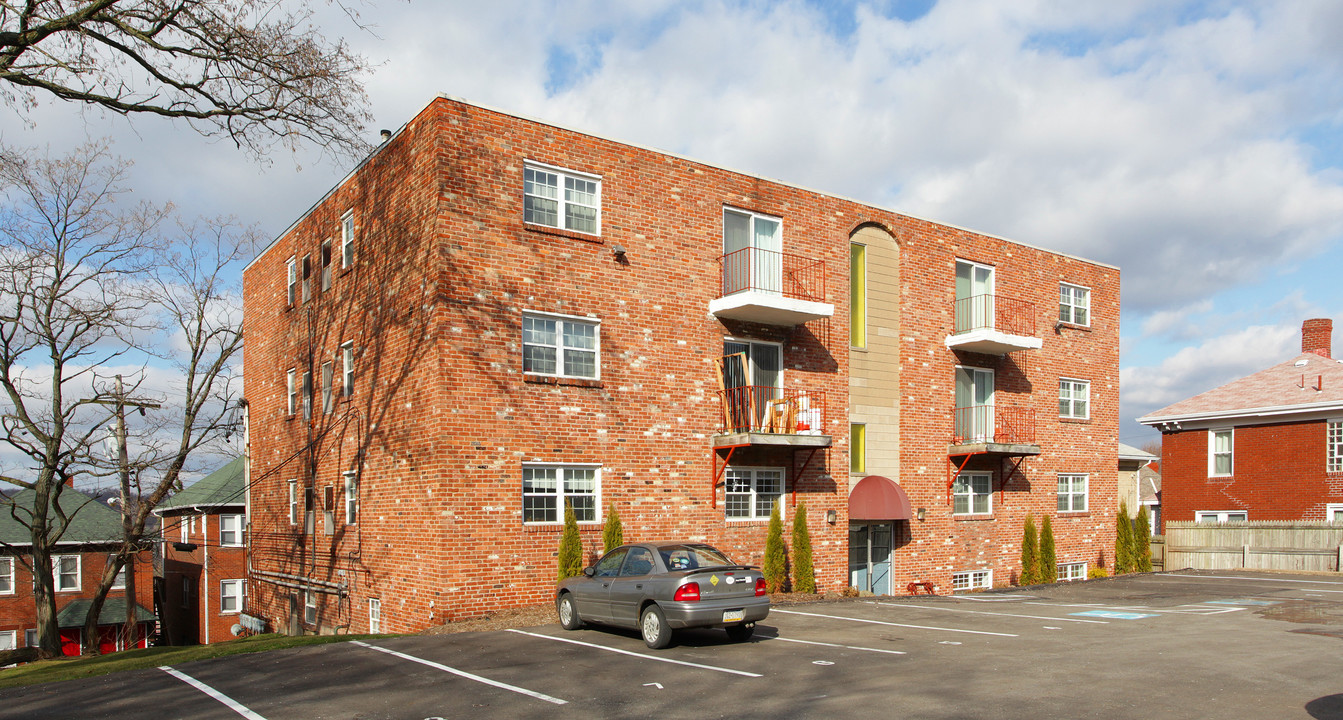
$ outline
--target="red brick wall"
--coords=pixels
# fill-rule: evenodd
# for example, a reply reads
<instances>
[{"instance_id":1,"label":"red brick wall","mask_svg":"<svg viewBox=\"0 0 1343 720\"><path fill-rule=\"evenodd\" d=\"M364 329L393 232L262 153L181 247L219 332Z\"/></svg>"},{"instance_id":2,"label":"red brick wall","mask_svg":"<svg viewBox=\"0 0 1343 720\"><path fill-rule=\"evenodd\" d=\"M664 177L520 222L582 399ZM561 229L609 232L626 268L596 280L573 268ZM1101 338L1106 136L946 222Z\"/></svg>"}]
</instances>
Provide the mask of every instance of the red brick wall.
<instances>
[{"instance_id":1,"label":"red brick wall","mask_svg":"<svg viewBox=\"0 0 1343 720\"><path fill-rule=\"evenodd\" d=\"M983 562L1007 571L1026 508L1044 511L1054 501L1052 468L1093 473L1092 508L1114 503L1119 272L1011 243L439 98L252 264L245 275L254 570L249 609L284 626L292 585L313 581L345 587L348 597L322 593L320 628L366 629L368 598L381 598L383 630L399 631L550 598L560 527L524 525L520 519L522 462L595 463L602 466L600 501L621 513L627 540L686 538L709 541L743 562L761 562L766 523L725 520L722 489L710 493L712 437L720 419L714 364L728 336L783 342L785 387L826 391L833 448L818 455L796 486L798 499L807 503L822 590L847 586L848 237L864 221L882 223L902 240L909 354L900 358L910 388L902 412L908 461L901 479L934 514L896 563L947 585L952 571ZM1000 265L999 291L1035 299L1048 352L1024 354L1012 383L1043 411L1057 407L1057 373L1092 378L1093 420L1081 425L1041 424L1046 454L1026 465L1029 484L1009 489L1001 516L990 522L949 522L945 497L954 356L946 347L957 255ZM833 318L789 329L719 321L706 308L719 294L724 205L782 217L784 252L825 260ZM563 384L531 382L521 374L521 314L525 310L595 317L601 320L601 382ZM602 237L595 239L545 231L522 224L522 172L525 159L602 176ZM285 261L338 237L338 218L352 207L358 229L356 268L336 275L332 292L290 309L285 304ZM285 369L320 367L347 340L359 347L354 395L309 422L286 415ZM1100 512L1059 521L1060 560L1113 542L1113 522ZM1052 331L1060 278L1093 287L1093 329ZM324 529L320 506L327 486L339 501L342 471L359 472L361 512L357 523ZM286 480L315 483L319 508L314 534L305 536L287 522ZM791 458L776 450L737 450L732 464L789 465ZM600 524L583 529L585 550L600 551ZM617 242L628 250L623 263L611 251ZM836 509L839 522L825 524L825 510Z\"/></svg>"},{"instance_id":2,"label":"red brick wall","mask_svg":"<svg viewBox=\"0 0 1343 720\"><path fill-rule=\"evenodd\" d=\"M195 550L178 550L173 544L183 542L182 527L186 515L170 515L164 518L163 621L167 642L174 645L213 643L233 639L232 627L239 622L239 612L221 612L221 580L244 580L244 594L250 592L251 581L247 581L246 534L243 547L221 547L221 515L228 514L244 515L242 508L225 512L194 515L194 522L187 522L187 542L196 546ZM190 579L190 590L186 591L183 582L184 577Z\"/></svg>"},{"instance_id":3,"label":"red brick wall","mask_svg":"<svg viewBox=\"0 0 1343 720\"><path fill-rule=\"evenodd\" d=\"M0 631L17 630L17 643L21 648L24 643L24 630L36 629L36 608L31 574L21 562L31 562L31 556L14 557L14 590L12 594L0 595ZM77 554L81 555L80 589L76 591L56 592L57 613L72 601L79 599L91 599L95 594L109 556L116 548L108 547L84 552L62 550L58 555ZM138 604L146 609L153 610L153 557L151 551L141 551L136 568L136 595ZM124 597L125 590L115 589L109 591L107 598Z\"/></svg>"},{"instance_id":4,"label":"red brick wall","mask_svg":"<svg viewBox=\"0 0 1343 720\"><path fill-rule=\"evenodd\" d=\"M1162 513L1164 521L1192 522L1197 511L1247 510L1249 520L1291 520L1324 521L1326 504L1343 502L1343 473L1326 473L1326 421L1318 421L1236 427L1233 436L1233 474L1229 477L1208 478L1208 429L1163 432L1162 449Z\"/></svg>"}]
</instances>

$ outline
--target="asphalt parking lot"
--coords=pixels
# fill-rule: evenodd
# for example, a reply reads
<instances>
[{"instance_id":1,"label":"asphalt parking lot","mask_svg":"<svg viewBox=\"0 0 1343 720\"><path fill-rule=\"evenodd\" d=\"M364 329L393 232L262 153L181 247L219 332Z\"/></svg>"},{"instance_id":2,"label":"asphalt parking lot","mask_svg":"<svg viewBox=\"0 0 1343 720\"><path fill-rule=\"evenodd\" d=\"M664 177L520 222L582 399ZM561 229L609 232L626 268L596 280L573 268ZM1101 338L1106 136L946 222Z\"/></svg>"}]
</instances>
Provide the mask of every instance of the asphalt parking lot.
<instances>
[{"instance_id":1,"label":"asphalt parking lot","mask_svg":"<svg viewBox=\"0 0 1343 720\"><path fill-rule=\"evenodd\" d=\"M553 717L666 718L893 717L944 718L1343 718L1343 576L1174 572L956 597L880 597L776 607L749 643L730 643L721 630L685 631L668 650L649 651L634 632L586 629L566 633L557 624L498 632L393 638L369 643L354 642L208 660L170 668L0 691L0 716L18 718L266 718L546 718Z\"/></svg>"}]
</instances>

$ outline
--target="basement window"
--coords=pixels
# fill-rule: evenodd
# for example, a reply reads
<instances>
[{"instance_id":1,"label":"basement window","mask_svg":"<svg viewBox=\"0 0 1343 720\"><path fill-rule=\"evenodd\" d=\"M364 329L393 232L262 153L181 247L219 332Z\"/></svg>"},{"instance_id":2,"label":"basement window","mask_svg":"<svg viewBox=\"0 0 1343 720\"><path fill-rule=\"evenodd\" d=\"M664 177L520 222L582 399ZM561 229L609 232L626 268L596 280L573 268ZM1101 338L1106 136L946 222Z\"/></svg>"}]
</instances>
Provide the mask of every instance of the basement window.
<instances>
[{"instance_id":1,"label":"basement window","mask_svg":"<svg viewBox=\"0 0 1343 720\"><path fill-rule=\"evenodd\" d=\"M1081 563L1065 563L1057 565L1057 579L1060 581L1076 581L1086 579L1087 573L1087 564L1083 562Z\"/></svg>"},{"instance_id":2,"label":"basement window","mask_svg":"<svg viewBox=\"0 0 1343 720\"><path fill-rule=\"evenodd\" d=\"M953 573L952 580L952 591L965 591L977 589L992 589L992 570L977 570L975 571L966 571Z\"/></svg>"}]
</instances>

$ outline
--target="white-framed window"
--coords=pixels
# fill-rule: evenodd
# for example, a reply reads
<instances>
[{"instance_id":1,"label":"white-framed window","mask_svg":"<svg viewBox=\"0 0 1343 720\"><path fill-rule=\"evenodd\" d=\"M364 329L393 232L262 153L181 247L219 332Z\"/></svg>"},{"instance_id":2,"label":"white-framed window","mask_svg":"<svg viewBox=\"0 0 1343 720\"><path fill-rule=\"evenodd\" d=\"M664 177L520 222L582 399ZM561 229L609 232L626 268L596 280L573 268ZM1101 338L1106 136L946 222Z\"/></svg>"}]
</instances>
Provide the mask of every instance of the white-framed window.
<instances>
[{"instance_id":1,"label":"white-framed window","mask_svg":"<svg viewBox=\"0 0 1343 720\"><path fill-rule=\"evenodd\" d=\"M349 341L341 344L342 372L342 397L347 398L353 396L355 374L354 361L354 350L353 341Z\"/></svg>"},{"instance_id":2,"label":"white-framed window","mask_svg":"<svg viewBox=\"0 0 1343 720\"><path fill-rule=\"evenodd\" d=\"M296 256L290 256L286 262L287 270L287 305L292 306L296 303L298 286L297 261Z\"/></svg>"},{"instance_id":3,"label":"white-framed window","mask_svg":"<svg viewBox=\"0 0 1343 720\"><path fill-rule=\"evenodd\" d=\"M1326 506L1326 522L1335 523L1343 523L1343 503L1333 503Z\"/></svg>"},{"instance_id":4,"label":"white-framed window","mask_svg":"<svg viewBox=\"0 0 1343 720\"><path fill-rule=\"evenodd\" d=\"M1060 581L1074 581L1087 579L1087 563L1081 562L1079 563L1062 563L1057 566L1057 579Z\"/></svg>"},{"instance_id":5,"label":"white-framed window","mask_svg":"<svg viewBox=\"0 0 1343 720\"><path fill-rule=\"evenodd\" d=\"M368 603L369 622L368 631L371 634L376 634L381 632L381 605L380 598L369 598Z\"/></svg>"},{"instance_id":6,"label":"white-framed window","mask_svg":"<svg viewBox=\"0 0 1343 720\"><path fill-rule=\"evenodd\" d=\"M529 162L524 166L524 221L529 223L595 235L600 235L601 177Z\"/></svg>"},{"instance_id":7,"label":"white-framed window","mask_svg":"<svg viewBox=\"0 0 1343 720\"><path fill-rule=\"evenodd\" d=\"M600 476L600 465L546 464L524 464L522 471L522 498L524 523L559 523L564 521L564 509L566 500L571 505L577 521L581 523L595 523L598 519Z\"/></svg>"},{"instance_id":8,"label":"white-framed window","mask_svg":"<svg viewBox=\"0 0 1343 720\"><path fill-rule=\"evenodd\" d=\"M523 371L529 374L575 378L596 379L600 378L600 324L597 320L529 313L522 317L523 355Z\"/></svg>"},{"instance_id":9,"label":"white-framed window","mask_svg":"<svg viewBox=\"0 0 1343 720\"><path fill-rule=\"evenodd\" d=\"M0 631L0 651L4 651L17 649L17 630L8 630L6 631Z\"/></svg>"},{"instance_id":10,"label":"white-framed window","mask_svg":"<svg viewBox=\"0 0 1343 720\"><path fill-rule=\"evenodd\" d=\"M180 538L180 542L185 543L189 542L188 516L179 516L178 521L178 525Z\"/></svg>"},{"instance_id":11,"label":"white-framed window","mask_svg":"<svg viewBox=\"0 0 1343 720\"><path fill-rule=\"evenodd\" d=\"M332 281L331 264L332 260L331 251L331 240L325 240L320 244L319 258L320 268L319 272L320 276L320 287L323 292L330 290Z\"/></svg>"},{"instance_id":12,"label":"white-framed window","mask_svg":"<svg viewBox=\"0 0 1343 720\"><path fill-rule=\"evenodd\" d=\"M1067 379L1061 378L1059 382L1059 414L1060 418L1081 419L1089 419L1090 400L1089 396L1090 382L1085 380Z\"/></svg>"},{"instance_id":13,"label":"white-framed window","mask_svg":"<svg viewBox=\"0 0 1343 720\"><path fill-rule=\"evenodd\" d=\"M1232 429L1215 429L1209 431L1208 439L1209 455L1208 473L1210 477L1232 476L1234 468L1233 461L1234 439L1234 433Z\"/></svg>"},{"instance_id":14,"label":"white-framed window","mask_svg":"<svg viewBox=\"0 0 1343 720\"><path fill-rule=\"evenodd\" d=\"M189 577L183 576L182 579L180 601L180 607L185 608L190 606L191 599L193 588L193 580Z\"/></svg>"},{"instance_id":15,"label":"white-framed window","mask_svg":"<svg viewBox=\"0 0 1343 720\"><path fill-rule=\"evenodd\" d=\"M784 493L785 473L784 468L772 467L728 467L725 476L725 517L729 519L742 520L769 519L774 505Z\"/></svg>"},{"instance_id":16,"label":"white-framed window","mask_svg":"<svg viewBox=\"0 0 1343 720\"><path fill-rule=\"evenodd\" d=\"M312 285L311 281L312 269L312 261L310 255L304 255L301 261L301 268L300 266L301 275L302 300L306 302L310 301L312 296Z\"/></svg>"},{"instance_id":17,"label":"white-framed window","mask_svg":"<svg viewBox=\"0 0 1343 720\"><path fill-rule=\"evenodd\" d=\"M354 260L354 228L353 211L349 210L343 215L340 222L341 238L341 247L342 269L346 269L352 267Z\"/></svg>"},{"instance_id":18,"label":"white-framed window","mask_svg":"<svg viewBox=\"0 0 1343 720\"><path fill-rule=\"evenodd\" d=\"M992 579L992 570L975 570L952 573L952 591L962 591L976 589L989 589L993 588Z\"/></svg>"},{"instance_id":19,"label":"white-framed window","mask_svg":"<svg viewBox=\"0 0 1343 720\"><path fill-rule=\"evenodd\" d=\"M126 585L126 576L127 566L123 564L114 577L110 589L125 589ZM107 564L114 564L116 560L116 555L108 555Z\"/></svg>"},{"instance_id":20,"label":"white-framed window","mask_svg":"<svg viewBox=\"0 0 1343 720\"><path fill-rule=\"evenodd\" d=\"M287 411L287 416L293 416L297 410L298 398L297 369L292 368L287 371L286 377Z\"/></svg>"},{"instance_id":21,"label":"white-framed window","mask_svg":"<svg viewBox=\"0 0 1343 720\"><path fill-rule=\"evenodd\" d=\"M16 585L15 576L15 563L13 557L0 557L0 595L7 595L14 594Z\"/></svg>"},{"instance_id":22,"label":"white-framed window","mask_svg":"<svg viewBox=\"0 0 1343 720\"><path fill-rule=\"evenodd\" d=\"M333 399L334 365L330 360L322 364L321 369L321 384L322 410L323 414L328 414L332 412L333 408Z\"/></svg>"},{"instance_id":23,"label":"white-framed window","mask_svg":"<svg viewBox=\"0 0 1343 720\"><path fill-rule=\"evenodd\" d=\"M313 398L312 375L312 371L306 371L302 373L302 407L304 420L311 420L312 416L312 402Z\"/></svg>"},{"instance_id":24,"label":"white-framed window","mask_svg":"<svg viewBox=\"0 0 1343 720\"><path fill-rule=\"evenodd\" d=\"M291 478L287 483L288 513L288 521L291 526L297 524L298 508L297 481Z\"/></svg>"},{"instance_id":25,"label":"white-framed window","mask_svg":"<svg viewBox=\"0 0 1343 720\"><path fill-rule=\"evenodd\" d=\"M1343 472L1343 420L1329 420L1327 424L1327 448L1326 471L1331 472Z\"/></svg>"},{"instance_id":26,"label":"white-framed window","mask_svg":"<svg viewBox=\"0 0 1343 720\"><path fill-rule=\"evenodd\" d=\"M304 619L306 624L314 626L317 622L317 592L309 590L305 592L305 610Z\"/></svg>"},{"instance_id":27,"label":"white-framed window","mask_svg":"<svg viewBox=\"0 0 1343 720\"><path fill-rule=\"evenodd\" d=\"M1248 522L1248 511L1238 510L1236 511L1197 511L1195 514L1195 522L1200 523Z\"/></svg>"},{"instance_id":28,"label":"white-framed window","mask_svg":"<svg viewBox=\"0 0 1343 720\"><path fill-rule=\"evenodd\" d=\"M24 631L25 647L39 647L38 631L35 627Z\"/></svg>"},{"instance_id":29,"label":"white-framed window","mask_svg":"<svg viewBox=\"0 0 1343 720\"><path fill-rule=\"evenodd\" d=\"M344 489L344 508L345 524L354 524L357 522L358 496L357 476L356 471L347 471L343 473Z\"/></svg>"},{"instance_id":30,"label":"white-framed window","mask_svg":"<svg viewBox=\"0 0 1343 720\"><path fill-rule=\"evenodd\" d=\"M243 547L243 514L229 514L220 516L220 547Z\"/></svg>"},{"instance_id":31,"label":"white-framed window","mask_svg":"<svg viewBox=\"0 0 1343 720\"><path fill-rule=\"evenodd\" d=\"M1060 283L1060 297L1059 318L1060 322L1085 326L1089 325L1090 315L1090 290L1086 287L1064 283Z\"/></svg>"},{"instance_id":32,"label":"white-framed window","mask_svg":"<svg viewBox=\"0 0 1343 720\"><path fill-rule=\"evenodd\" d=\"M1088 474L1059 474L1057 481L1057 511L1062 512L1082 512L1088 510Z\"/></svg>"},{"instance_id":33,"label":"white-framed window","mask_svg":"<svg viewBox=\"0 0 1343 720\"><path fill-rule=\"evenodd\" d=\"M992 514L992 473L983 473L965 472L959 474L953 483L953 514L961 515L968 514Z\"/></svg>"},{"instance_id":34,"label":"white-framed window","mask_svg":"<svg viewBox=\"0 0 1343 720\"><path fill-rule=\"evenodd\" d=\"M73 592L81 590L82 586L81 569L81 555L59 555L53 557L53 570L56 592Z\"/></svg>"},{"instance_id":35,"label":"white-framed window","mask_svg":"<svg viewBox=\"0 0 1343 720\"><path fill-rule=\"evenodd\" d=\"M245 585L242 579L220 580L220 614L236 614L242 611L244 600Z\"/></svg>"}]
</instances>

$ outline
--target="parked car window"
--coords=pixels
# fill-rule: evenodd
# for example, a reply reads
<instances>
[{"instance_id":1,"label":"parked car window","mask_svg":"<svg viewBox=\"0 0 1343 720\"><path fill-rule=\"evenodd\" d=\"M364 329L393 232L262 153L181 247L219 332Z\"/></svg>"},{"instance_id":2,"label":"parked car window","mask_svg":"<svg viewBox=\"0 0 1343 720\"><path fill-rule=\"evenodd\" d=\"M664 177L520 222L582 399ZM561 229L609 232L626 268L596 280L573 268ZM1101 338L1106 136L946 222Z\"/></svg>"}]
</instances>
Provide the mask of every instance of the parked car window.
<instances>
[{"instance_id":1,"label":"parked car window","mask_svg":"<svg viewBox=\"0 0 1343 720\"><path fill-rule=\"evenodd\" d=\"M595 566L594 577L613 577L618 575L622 562L629 550L628 548L618 548L602 557Z\"/></svg>"},{"instance_id":2,"label":"parked car window","mask_svg":"<svg viewBox=\"0 0 1343 720\"><path fill-rule=\"evenodd\" d=\"M650 574L654 568L652 553L647 548L637 547L631 549L627 557L621 572L621 576L638 576Z\"/></svg>"},{"instance_id":3,"label":"parked car window","mask_svg":"<svg viewBox=\"0 0 1343 720\"><path fill-rule=\"evenodd\" d=\"M659 552L665 565L673 571L706 567L730 566L735 564L724 555L711 546L698 544L688 545L669 545L660 547Z\"/></svg>"}]
</instances>

